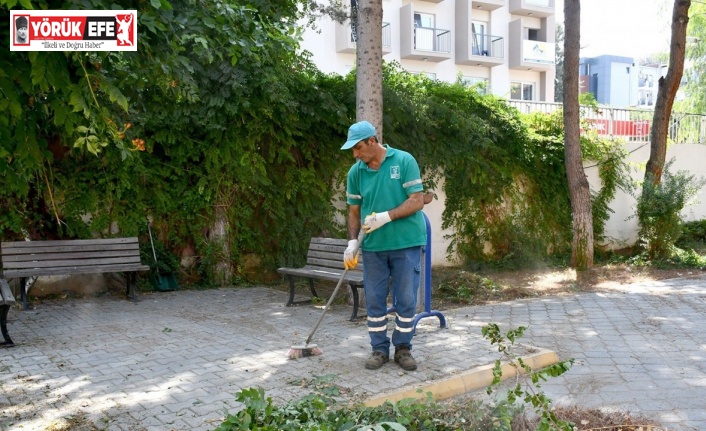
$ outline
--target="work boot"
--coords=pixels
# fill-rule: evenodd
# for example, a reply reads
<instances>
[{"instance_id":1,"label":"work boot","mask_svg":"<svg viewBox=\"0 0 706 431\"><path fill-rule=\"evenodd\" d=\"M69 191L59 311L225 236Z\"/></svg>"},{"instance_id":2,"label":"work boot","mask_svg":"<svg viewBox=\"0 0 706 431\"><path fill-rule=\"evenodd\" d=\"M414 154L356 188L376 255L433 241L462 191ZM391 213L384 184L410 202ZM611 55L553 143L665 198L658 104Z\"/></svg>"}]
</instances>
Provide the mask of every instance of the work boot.
<instances>
[{"instance_id":1,"label":"work boot","mask_svg":"<svg viewBox=\"0 0 706 431\"><path fill-rule=\"evenodd\" d=\"M405 346L400 347L396 348L394 357L394 361L399 364L402 369L409 371L413 371L417 369L417 364L411 353L409 348Z\"/></svg>"},{"instance_id":2,"label":"work boot","mask_svg":"<svg viewBox=\"0 0 706 431\"><path fill-rule=\"evenodd\" d=\"M389 361L389 357L382 352L378 351L373 351L371 355L367 360L365 364L365 368L371 370L379 369L386 363Z\"/></svg>"}]
</instances>

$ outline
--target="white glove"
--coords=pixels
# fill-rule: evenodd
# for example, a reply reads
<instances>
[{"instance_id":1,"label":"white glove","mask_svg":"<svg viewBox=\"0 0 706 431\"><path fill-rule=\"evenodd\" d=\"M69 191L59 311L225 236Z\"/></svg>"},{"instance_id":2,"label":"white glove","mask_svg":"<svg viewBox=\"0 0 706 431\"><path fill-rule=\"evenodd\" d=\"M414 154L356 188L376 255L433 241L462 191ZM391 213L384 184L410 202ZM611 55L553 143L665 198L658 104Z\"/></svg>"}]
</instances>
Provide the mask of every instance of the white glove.
<instances>
[{"instance_id":1,"label":"white glove","mask_svg":"<svg viewBox=\"0 0 706 431\"><path fill-rule=\"evenodd\" d=\"M365 231L367 235L368 234L377 229L381 227L391 221L388 211L378 213L372 213L366 217L364 223L362 227Z\"/></svg>"},{"instance_id":2,"label":"white glove","mask_svg":"<svg viewBox=\"0 0 706 431\"><path fill-rule=\"evenodd\" d=\"M358 239L348 240L348 246L344 253L344 265L346 269L351 269L355 268L358 262Z\"/></svg>"}]
</instances>

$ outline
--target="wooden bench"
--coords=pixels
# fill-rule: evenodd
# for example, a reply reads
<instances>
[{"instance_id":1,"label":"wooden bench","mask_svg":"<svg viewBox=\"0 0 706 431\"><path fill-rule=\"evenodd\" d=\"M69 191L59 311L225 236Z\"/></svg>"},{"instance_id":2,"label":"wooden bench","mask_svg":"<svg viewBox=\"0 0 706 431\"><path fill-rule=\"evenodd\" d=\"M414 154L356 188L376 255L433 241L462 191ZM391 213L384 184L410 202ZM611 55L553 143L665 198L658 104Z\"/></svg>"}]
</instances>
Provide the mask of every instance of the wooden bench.
<instances>
[{"instance_id":1,"label":"wooden bench","mask_svg":"<svg viewBox=\"0 0 706 431\"><path fill-rule=\"evenodd\" d=\"M0 278L0 330L5 341L0 344L1 347L12 347L14 344L9 335L6 324L7 324L7 318L9 310L16 302L9 285L5 279Z\"/></svg>"},{"instance_id":2,"label":"wooden bench","mask_svg":"<svg viewBox=\"0 0 706 431\"><path fill-rule=\"evenodd\" d=\"M312 296L318 296L314 287L314 279L338 282L344 272L343 255L349 242L343 239L315 237L311 239L307 255L307 261L305 266L300 268L279 268L278 273L285 275L289 278L289 299L285 306L291 306L298 303L311 301L294 301L296 277L307 278ZM363 277L362 254L355 269L349 270L344 281L349 284L353 300L353 310L350 321L356 320L359 306L359 297L357 289L363 287Z\"/></svg>"},{"instance_id":3,"label":"wooden bench","mask_svg":"<svg viewBox=\"0 0 706 431\"><path fill-rule=\"evenodd\" d=\"M75 240L2 242L1 253L4 278L20 278L21 297L23 308L27 310L27 281L28 277L98 273L125 273L126 281L126 296L136 302L135 283L137 271L147 271L150 267L141 263L139 245L137 237L123 238Z\"/></svg>"}]
</instances>

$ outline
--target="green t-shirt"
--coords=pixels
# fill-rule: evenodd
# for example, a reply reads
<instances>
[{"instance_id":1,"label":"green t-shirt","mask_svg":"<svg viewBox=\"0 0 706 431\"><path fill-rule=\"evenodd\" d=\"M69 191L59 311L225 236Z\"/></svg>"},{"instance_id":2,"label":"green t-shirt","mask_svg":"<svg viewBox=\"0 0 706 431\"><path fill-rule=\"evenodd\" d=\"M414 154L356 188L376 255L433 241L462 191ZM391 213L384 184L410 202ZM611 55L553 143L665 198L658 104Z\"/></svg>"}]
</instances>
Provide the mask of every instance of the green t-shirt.
<instances>
[{"instance_id":1,"label":"green t-shirt","mask_svg":"<svg viewBox=\"0 0 706 431\"><path fill-rule=\"evenodd\" d=\"M361 209L361 226L366 216L374 212L378 213L391 210L399 206L412 194L423 191L423 187L419 167L414 157L405 151L397 150L385 145L387 152L379 170L370 169L365 163L359 160L349 170L347 178L347 204L352 205L359 205ZM416 246L425 245L427 240L425 221L422 212L418 211L410 216L392 221L367 235L362 245L363 250L372 252L395 250Z\"/></svg>"}]
</instances>

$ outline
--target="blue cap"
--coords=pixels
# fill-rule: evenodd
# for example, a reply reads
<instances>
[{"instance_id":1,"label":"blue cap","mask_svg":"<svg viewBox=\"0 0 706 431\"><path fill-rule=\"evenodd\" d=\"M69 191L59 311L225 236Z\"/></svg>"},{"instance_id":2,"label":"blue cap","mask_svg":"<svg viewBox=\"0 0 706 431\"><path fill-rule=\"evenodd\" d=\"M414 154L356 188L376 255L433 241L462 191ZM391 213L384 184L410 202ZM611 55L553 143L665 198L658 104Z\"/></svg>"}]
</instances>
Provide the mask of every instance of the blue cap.
<instances>
[{"instance_id":1,"label":"blue cap","mask_svg":"<svg viewBox=\"0 0 706 431\"><path fill-rule=\"evenodd\" d=\"M368 138L375 136L375 129L372 124L367 121L360 121L350 126L348 133L348 138L344 145L341 148L341 150L347 150L355 146L359 142Z\"/></svg>"}]
</instances>

